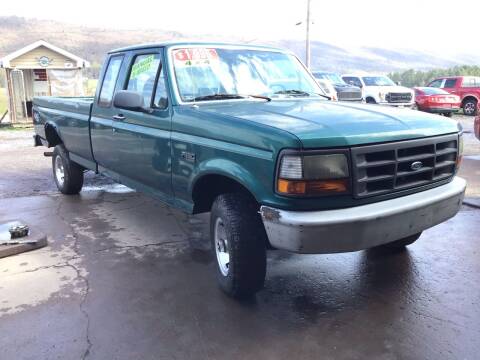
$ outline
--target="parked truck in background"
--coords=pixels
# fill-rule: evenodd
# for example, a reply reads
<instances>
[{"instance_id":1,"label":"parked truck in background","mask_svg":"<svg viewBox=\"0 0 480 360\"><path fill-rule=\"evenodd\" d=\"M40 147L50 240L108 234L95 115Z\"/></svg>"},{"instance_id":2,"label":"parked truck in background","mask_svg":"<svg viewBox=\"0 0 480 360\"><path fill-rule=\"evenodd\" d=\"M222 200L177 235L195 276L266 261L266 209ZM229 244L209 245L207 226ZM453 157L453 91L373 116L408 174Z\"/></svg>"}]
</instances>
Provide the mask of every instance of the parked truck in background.
<instances>
[{"instance_id":1,"label":"parked truck in background","mask_svg":"<svg viewBox=\"0 0 480 360\"><path fill-rule=\"evenodd\" d=\"M54 147L52 160L53 176L59 190L65 194L77 194L82 190L84 171L100 173L191 214L210 212L210 234L220 288L235 297L252 294L262 288L265 279L267 249L281 249L294 252L315 254L355 251L378 246L401 249L417 240L422 231L454 216L460 208L465 189L465 181L456 175L461 158L462 134L456 121L413 111L382 108L367 105L326 101L312 76L294 54L273 48L223 44L187 42L136 46L114 50L107 55L94 98L35 97L33 108L36 145Z\"/></svg>"},{"instance_id":2,"label":"parked truck in background","mask_svg":"<svg viewBox=\"0 0 480 360\"><path fill-rule=\"evenodd\" d=\"M317 82L326 81L330 82L333 86L335 90L338 101L347 101L362 102L363 100L362 91L359 87L348 84L336 73L320 71L315 71L311 73L317 80Z\"/></svg>"},{"instance_id":3,"label":"parked truck in background","mask_svg":"<svg viewBox=\"0 0 480 360\"><path fill-rule=\"evenodd\" d=\"M474 116L477 114L480 97L480 77L468 76L452 76L448 77L443 77L435 79L428 84L429 87L441 88L451 94L459 96L461 100L461 107L465 115Z\"/></svg>"},{"instance_id":4,"label":"parked truck in background","mask_svg":"<svg viewBox=\"0 0 480 360\"><path fill-rule=\"evenodd\" d=\"M391 79L383 75L348 74L342 75L342 79L347 83L358 87L362 89L364 98L367 103L401 107L413 107L415 100L414 91L406 87L400 86L394 83Z\"/></svg>"}]
</instances>

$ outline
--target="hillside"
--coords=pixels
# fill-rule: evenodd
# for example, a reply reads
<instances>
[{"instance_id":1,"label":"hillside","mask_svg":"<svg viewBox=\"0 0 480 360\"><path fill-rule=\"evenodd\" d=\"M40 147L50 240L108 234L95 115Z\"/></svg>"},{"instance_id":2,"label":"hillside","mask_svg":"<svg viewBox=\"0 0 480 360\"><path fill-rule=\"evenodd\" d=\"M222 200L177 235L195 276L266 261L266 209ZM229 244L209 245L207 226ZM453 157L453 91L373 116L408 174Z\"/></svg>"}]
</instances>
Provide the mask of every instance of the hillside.
<instances>
[{"instance_id":1,"label":"hillside","mask_svg":"<svg viewBox=\"0 0 480 360\"><path fill-rule=\"evenodd\" d=\"M225 38L220 35L202 34L184 34L177 32L157 29L117 30L79 26L52 21L14 17L0 17L0 57L19 48L37 40L43 39L74 53L89 60L92 64L91 76L95 77L105 53L109 50L131 44L185 39L200 40L216 40L234 42L242 42L241 38ZM342 72L347 72L360 70L364 71L387 72L405 70L410 68L421 69L443 68L466 64L466 65L480 64L480 55L461 54L455 59L443 58L417 51L405 50L400 51L396 50L367 47L352 49L347 49L323 42L313 41L311 45L312 51L312 68ZM304 52L304 42L293 40L256 42L288 48L303 58Z\"/></svg>"}]
</instances>

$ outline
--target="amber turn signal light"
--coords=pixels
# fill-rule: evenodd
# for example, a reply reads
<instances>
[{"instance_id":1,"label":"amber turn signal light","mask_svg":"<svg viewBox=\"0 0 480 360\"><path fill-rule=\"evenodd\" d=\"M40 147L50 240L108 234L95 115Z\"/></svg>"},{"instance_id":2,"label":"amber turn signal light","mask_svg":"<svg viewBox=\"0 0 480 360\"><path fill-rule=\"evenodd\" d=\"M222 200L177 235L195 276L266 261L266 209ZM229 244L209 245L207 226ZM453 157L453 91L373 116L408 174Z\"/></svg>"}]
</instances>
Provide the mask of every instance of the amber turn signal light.
<instances>
[{"instance_id":1,"label":"amber turn signal light","mask_svg":"<svg viewBox=\"0 0 480 360\"><path fill-rule=\"evenodd\" d=\"M319 180L312 180L308 181L302 180L291 180L279 179L277 185L277 190L280 194L291 195L321 195L345 193L349 193L349 183L348 179Z\"/></svg>"}]
</instances>

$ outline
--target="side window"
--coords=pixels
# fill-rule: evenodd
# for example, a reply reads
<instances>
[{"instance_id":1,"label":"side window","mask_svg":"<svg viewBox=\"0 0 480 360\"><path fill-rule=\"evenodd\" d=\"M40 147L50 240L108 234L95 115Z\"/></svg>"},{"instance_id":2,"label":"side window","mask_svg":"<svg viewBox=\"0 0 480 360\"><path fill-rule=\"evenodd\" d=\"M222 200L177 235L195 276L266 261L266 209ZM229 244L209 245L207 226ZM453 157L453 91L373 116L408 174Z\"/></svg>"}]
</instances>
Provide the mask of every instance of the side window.
<instances>
[{"instance_id":1,"label":"side window","mask_svg":"<svg viewBox=\"0 0 480 360\"><path fill-rule=\"evenodd\" d=\"M134 59L133 65L131 67L130 73L128 81L127 90L134 91L142 94L144 98L144 104L147 108L151 106L151 101L158 68L160 63L160 54L156 53L157 54L147 54L137 55Z\"/></svg>"},{"instance_id":2,"label":"side window","mask_svg":"<svg viewBox=\"0 0 480 360\"><path fill-rule=\"evenodd\" d=\"M358 77L345 77L343 78L346 83L349 84L359 87L362 87L362 84Z\"/></svg>"},{"instance_id":3,"label":"side window","mask_svg":"<svg viewBox=\"0 0 480 360\"><path fill-rule=\"evenodd\" d=\"M114 56L110 58L105 75L103 81L102 86L99 97L98 105L104 107L109 107L112 101L116 83L123 59L123 55L118 56Z\"/></svg>"},{"instance_id":4,"label":"side window","mask_svg":"<svg viewBox=\"0 0 480 360\"><path fill-rule=\"evenodd\" d=\"M442 85L443 79L439 79L432 81L429 85L429 87L439 88L443 86L440 85Z\"/></svg>"},{"instance_id":5,"label":"side window","mask_svg":"<svg viewBox=\"0 0 480 360\"><path fill-rule=\"evenodd\" d=\"M163 66L161 66L160 72L158 77L157 84L155 91L154 101L153 106L157 108L164 109L168 106L168 100L163 69Z\"/></svg>"},{"instance_id":6,"label":"side window","mask_svg":"<svg viewBox=\"0 0 480 360\"><path fill-rule=\"evenodd\" d=\"M445 82L444 88L454 88L456 84L457 79L446 79Z\"/></svg>"}]
</instances>

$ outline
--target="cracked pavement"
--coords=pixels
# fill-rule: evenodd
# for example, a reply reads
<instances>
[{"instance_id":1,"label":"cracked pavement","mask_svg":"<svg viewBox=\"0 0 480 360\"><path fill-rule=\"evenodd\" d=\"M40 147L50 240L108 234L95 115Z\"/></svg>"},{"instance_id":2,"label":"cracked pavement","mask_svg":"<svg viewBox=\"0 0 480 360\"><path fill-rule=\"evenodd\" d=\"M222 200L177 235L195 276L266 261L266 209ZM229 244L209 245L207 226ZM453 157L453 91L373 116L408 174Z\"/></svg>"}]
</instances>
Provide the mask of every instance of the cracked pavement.
<instances>
[{"instance_id":1,"label":"cracked pavement","mask_svg":"<svg viewBox=\"0 0 480 360\"><path fill-rule=\"evenodd\" d=\"M390 254L376 250L334 255L296 255L278 251L270 251L265 289L252 299L239 303L223 295L216 286L213 259L208 250L208 215L191 217L102 177L88 174L83 192L78 196L61 196L55 189L51 174L51 159L42 157L44 148L32 148L28 131L5 136L0 132L0 165L0 221L19 218L48 235L49 245L41 249L0 260L0 359L319 359L476 359L480 348L480 271L478 226L480 222L480 210L466 205L454 219L425 232L421 239L404 253ZM480 159L476 160L476 150L469 153L462 175L469 179L469 198L480 198Z\"/></svg>"}]
</instances>

